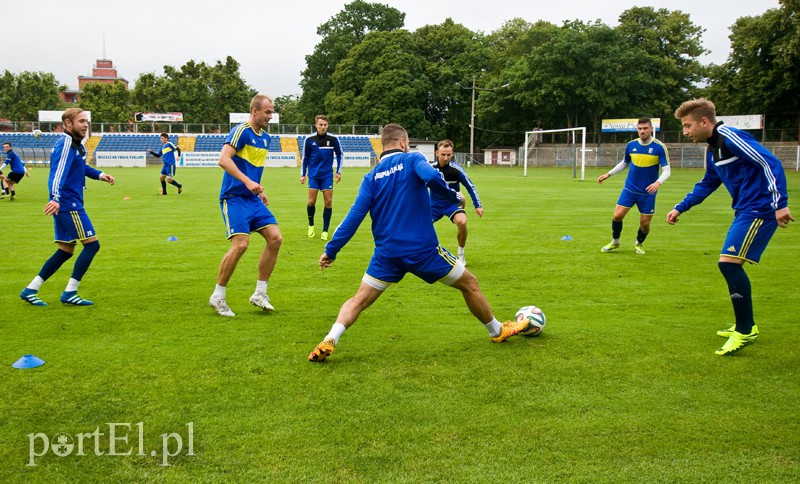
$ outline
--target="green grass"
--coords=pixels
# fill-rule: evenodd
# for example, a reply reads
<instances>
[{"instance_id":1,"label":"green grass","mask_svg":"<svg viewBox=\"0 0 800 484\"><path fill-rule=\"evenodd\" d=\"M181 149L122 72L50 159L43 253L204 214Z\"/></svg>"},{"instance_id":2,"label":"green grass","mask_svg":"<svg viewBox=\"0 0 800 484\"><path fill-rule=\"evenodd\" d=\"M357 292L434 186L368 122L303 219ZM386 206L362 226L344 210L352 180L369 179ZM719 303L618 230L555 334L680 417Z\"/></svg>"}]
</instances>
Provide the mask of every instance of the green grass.
<instances>
[{"instance_id":1,"label":"green grass","mask_svg":"<svg viewBox=\"0 0 800 484\"><path fill-rule=\"evenodd\" d=\"M663 218L701 176L699 170L676 170L661 190L645 257L633 251L638 213L628 214L619 251L601 255L599 248L610 240L610 218L624 177L596 185L599 170L589 170L584 183L571 178L571 170L535 169L524 179L519 169L480 168L470 172L486 206L483 220L470 211L467 259L499 319L510 319L519 306L537 304L548 314L544 335L491 345L485 330L470 316L458 292L439 284L430 286L411 276L389 290L344 336L326 364L307 363L307 355L328 331L343 301L355 292L373 249L367 222L329 270L321 273L316 265L324 243L306 238L305 193L295 169L268 169L264 182L285 239L269 291L277 312L267 316L248 304L263 240L254 237L228 288L228 301L237 317L221 319L207 304L227 242L217 203L220 169L179 170L185 193L157 198L157 169L110 169L119 182L113 187L89 180L85 199L102 246L79 291L97 304L89 308L65 307L57 302L72 268L72 260L39 291L49 308L26 306L17 296L53 251L51 220L44 216L47 170L37 169L19 185L17 202L0 201L0 220L5 234L3 275L0 279L0 482L106 481L264 481L675 482L788 482L800 479L800 353L797 349L800 223L776 233L759 266L748 266L761 339L730 359L712 354L723 341L714 331L732 323L732 309L716 260L732 214L729 195L722 189L671 227ZM109 452L108 423L128 423L132 429L118 428L117 453L133 450L129 456L96 455L93 440L86 440L85 456L45 454L29 464L29 436L104 432L99 451ZM363 172L351 168L335 191L334 224L341 220L353 200ZM162 434L180 433L184 451L162 466ZM16 370L10 364L28 352L48 362L38 369ZM443 245L455 251L455 228L444 220L436 225ZM789 172L790 199L797 200L800 174ZM188 423L192 422L194 455L187 455ZM138 456L140 423L145 453Z\"/></svg>"}]
</instances>

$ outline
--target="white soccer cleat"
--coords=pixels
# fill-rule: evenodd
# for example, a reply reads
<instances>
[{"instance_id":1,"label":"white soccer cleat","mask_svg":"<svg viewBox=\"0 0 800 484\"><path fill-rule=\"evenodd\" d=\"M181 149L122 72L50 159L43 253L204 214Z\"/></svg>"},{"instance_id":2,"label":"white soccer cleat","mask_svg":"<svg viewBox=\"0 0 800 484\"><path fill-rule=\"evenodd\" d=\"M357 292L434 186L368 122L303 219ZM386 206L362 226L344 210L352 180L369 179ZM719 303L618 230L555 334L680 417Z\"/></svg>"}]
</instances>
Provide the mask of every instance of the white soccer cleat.
<instances>
[{"instance_id":1,"label":"white soccer cleat","mask_svg":"<svg viewBox=\"0 0 800 484\"><path fill-rule=\"evenodd\" d=\"M266 312L270 312L274 311L274 307L271 304L268 296L264 294L253 293L249 300L251 304L260 308Z\"/></svg>"},{"instance_id":2,"label":"white soccer cleat","mask_svg":"<svg viewBox=\"0 0 800 484\"><path fill-rule=\"evenodd\" d=\"M235 315L227 304L225 299L221 298L214 298L213 296L209 299L209 303L215 310L219 315L227 317L234 317Z\"/></svg>"}]
</instances>

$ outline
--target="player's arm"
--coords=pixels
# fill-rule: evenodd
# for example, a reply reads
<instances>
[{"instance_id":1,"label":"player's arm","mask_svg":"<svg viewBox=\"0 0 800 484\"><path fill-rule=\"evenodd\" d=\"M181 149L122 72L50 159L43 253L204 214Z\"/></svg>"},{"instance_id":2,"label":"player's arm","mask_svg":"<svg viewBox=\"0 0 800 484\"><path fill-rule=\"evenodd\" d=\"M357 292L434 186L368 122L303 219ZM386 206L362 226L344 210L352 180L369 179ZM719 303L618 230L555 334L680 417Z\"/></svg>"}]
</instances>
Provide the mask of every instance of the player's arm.
<instances>
[{"instance_id":1,"label":"player's arm","mask_svg":"<svg viewBox=\"0 0 800 484\"><path fill-rule=\"evenodd\" d=\"M340 181L341 177L342 160L343 154L339 141L339 139L335 137L334 140L334 151L336 159L336 165L335 178L337 183Z\"/></svg>"},{"instance_id":2,"label":"player's arm","mask_svg":"<svg viewBox=\"0 0 800 484\"><path fill-rule=\"evenodd\" d=\"M659 178L654 182L647 187L646 190L649 194L654 194L660 187L666 179L668 179L671 174L671 169L669 165L662 165L661 168L661 174Z\"/></svg>"},{"instance_id":3,"label":"player's arm","mask_svg":"<svg viewBox=\"0 0 800 484\"><path fill-rule=\"evenodd\" d=\"M151 149L148 149L148 152L157 158L159 158L163 155L162 154L163 149L159 149L157 152Z\"/></svg>"},{"instance_id":4,"label":"player's arm","mask_svg":"<svg viewBox=\"0 0 800 484\"><path fill-rule=\"evenodd\" d=\"M373 196L372 187L368 173L362 181L359 191L353 204L342 222L335 230L332 238L325 248L323 255L320 259L320 268L329 266L331 261L335 260L338 253L349 241L355 234L360 225L369 212L372 202ZM323 261L328 262L323 266Z\"/></svg>"},{"instance_id":5,"label":"player's arm","mask_svg":"<svg viewBox=\"0 0 800 484\"><path fill-rule=\"evenodd\" d=\"M463 199L461 194L449 188L442 176L441 172L430 165L424 155L419 154L413 160L414 165L413 168L415 172L430 190L432 195L437 195L441 198L452 203L461 203Z\"/></svg>"},{"instance_id":6,"label":"player's arm","mask_svg":"<svg viewBox=\"0 0 800 484\"><path fill-rule=\"evenodd\" d=\"M312 148L309 142L308 137L304 142L303 154L303 158L301 164L301 183L304 183L307 174L311 156L311 152Z\"/></svg>"},{"instance_id":7,"label":"player's arm","mask_svg":"<svg viewBox=\"0 0 800 484\"><path fill-rule=\"evenodd\" d=\"M713 160L707 163L707 168L703 179L694 186L691 192L686 195L683 201L677 204L672 211L668 213L667 218L668 223L673 224L677 221L679 215L687 211L694 206L701 203L722 184L721 180L712 166Z\"/></svg>"},{"instance_id":8,"label":"player's arm","mask_svg":"<svg viewBox=\"0 0 800 484\"><path fill-rule=\"evenodd\" d=\"M606 173L602 175L598 178L598 183L602 183L603 181L616 174L622 171L627 167L629 162L624 159L621 161L610 170Z\"/></svg>"},{"instance_id":9,"label":"player's arm","mask_svg":"<svg viewBox=\"0 0 800 484\"><path fill-rule=\"evenodd\" d=\"M244 184L249 191L254 194L261 194L264 190L262 186L249 178L238 168L232 158L236 153L236 149L230 144L226 143L223 147L218 164L220 167L237 180Z\"/></svg>"},{"instance_id":10,"label":"player's arm","mask_svg":"<svg viewBox=\"0 0 800 484\"><path fill-rule=\"evenodd\" d=\"M482 217L483 212L483 208L476 187L464 170L459 168L459 173L460 183L465 186L474 206L479 217Z\"/></svg>"}]
</instances>

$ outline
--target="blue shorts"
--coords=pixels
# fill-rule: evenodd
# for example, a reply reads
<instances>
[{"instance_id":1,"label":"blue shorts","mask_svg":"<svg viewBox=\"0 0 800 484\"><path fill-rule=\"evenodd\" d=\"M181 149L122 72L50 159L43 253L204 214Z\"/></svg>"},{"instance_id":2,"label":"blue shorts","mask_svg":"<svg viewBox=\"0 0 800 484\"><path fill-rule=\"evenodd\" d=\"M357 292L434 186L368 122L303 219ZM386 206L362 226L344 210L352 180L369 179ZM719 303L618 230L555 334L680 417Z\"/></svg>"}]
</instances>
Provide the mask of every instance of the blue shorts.
<instances>
[{"instance_id":1,"label":"blue shorts","mask_svg":"<svg viewBox=\"0 0 800 484\"><path fill-rule=\"evenodd\" d=\"M96 233L90 220L83 207L71 211L60 210L58 215L54 215L54 229L55 235L54 242L73 243L91 238L96 237Z\"/></svg>"},{"instance_id":2,"label":"blue shorts","mask_svg":"<svg viewBox=\"0 0 800 484\"><path fill-rule=\"evenodd\" d=\"M759 262L761 256L779 225L774 217L765 219L739 214L735 218L728 232L720 255L740 259L755 264Z\"/></svg>"},{"instance_id":3,"label":"blue shorts","mask_svg":"<svg viewBox=\"0 0 800 484\"><path fill-rule=\"evenodd\" d=\"M374 254L362 280L369 285L379 290L384 290L392 284L400 281L409 272L415 275L430 284L440 281L450 286L463 275L465 268L464 264L443 247L439 246L435 248L407 256L399 257L382 257Z\"/></svg>"},{"instance_id":4,"label":"blue shorts","mask_svg":"<svg viewBox=\"0 0 800 484\"><path fill-rule=\"evenodd\" d=\"M172 164L165 164L162 166L161 175L172 177L176 176L175 175L176 169L176 165Z\"/></svg>"},{"instance_id":5,"label":"blue shorts","mask_svg":"<svg viewBox=\"0 0 800 484\"><path fill-rule=\"evenodd\" d=\"M308 188L311 189L324 191L327 190L333 190L333 183L334 177L332 172L330 175L319 177L308 177Z\"/></svg>"},{"instance_id":6,"label":"blue shorts","mask_svg":"<svg viewBox=\"0 0 800 484\"><path fill-rule=\"evenodd\" d=\"M453 217L458 213L465 213L465 211L458 203L452 204L432 204L431 207L432 217L432 221L435 222L445 216L452 221Z\"/></svg>"},{"instance_id":7,"label":"blue shorts","mask_svg":"<svg viewBox=\"0 0 800 484\"><path fill-rule=\"evenodd\" d=\"M259 198L253 198L231 197L231 198L219 200L223 219L226 229L226 236L229 240L232 236L239 234L249 235L250 233L258 231L270 225L277 224L277 220L271 212L263 203Z\"/></svg>"},{"instance_id":8,"label":"blue shorts","mask_svg":"<svg viewBox=\"0 0 800 484\"><path fill-rule=\"evenodd\" d=\"M641 193L643 194L635 193L625 188L624 187L616 204L625 207L630 208L636 205L640 213L644 215L653 215L655 212L655 208L656 194Z\"/></svg>"}]
</instances>

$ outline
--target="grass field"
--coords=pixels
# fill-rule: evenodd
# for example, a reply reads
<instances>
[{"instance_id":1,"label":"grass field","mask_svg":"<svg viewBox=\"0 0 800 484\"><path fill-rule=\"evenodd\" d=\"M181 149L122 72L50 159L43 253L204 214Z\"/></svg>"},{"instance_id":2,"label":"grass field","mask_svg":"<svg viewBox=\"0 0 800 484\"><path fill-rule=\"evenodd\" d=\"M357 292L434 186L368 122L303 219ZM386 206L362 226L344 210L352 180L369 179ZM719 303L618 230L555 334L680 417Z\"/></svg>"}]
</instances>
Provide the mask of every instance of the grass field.
<instances>
[{"instance_id":1,"label":"grass field","mask_svg":"<svg viewBox=\"0 0 800 484\"><path fill-rule=\"evenodd\" d=\"M777 232L758 267L748 266L761 339L732 358L716 357L713 352L724 341L714 331L733 322L727 289L717 267L718 254L732 214L729 195L722 189L671 227L663 218L703 174L698 170L676 170L661 191L645 256L633 251L638 214L634 211L626 219L621 250L603 255L599 249L610 240L610 219L624 176L618 176L599 186L593 181L602 171L589 169L584 183L571 178L571 169L535 169L524 179L520 169L482 168L470 171L486 206L483 220L468 210L470 233L466 256L499 320L510 319L518 307L535 303L548 314L544 335L494 344L465 307L458 292L439 284L430 286L410 276L388 291L343 337L326 364L309 364L306 356L329 330L341 304L356 290L373 248L367 222L329 270L321 273L316 265L324 242L306 237L305 191L295 169L268 169L263 180L285 239L269 291L276 313L263 314L246 302L255 287L256 261L264 242L254 237L228 288L228 301L237 317L221 318L208 305L219 263L228 246L217 202L221 169L179 170L186 192L157 198L158 169L115 169L116 187L89 180L86 205L103 245L79 291L97 304L87 309L58 304L74 258L39 291L50 306L38 309L17 298L52 252L52 221L41 214L46 201L47 170L39 168L19 185L17 202L0 201L5 263L0 283L0 482L168 481L173 482L322 481L351 482L797 482L800 478L800 316L800 222ZM334 198L334 225L353 201L363 171L347 170ZM37 369L15 370L10 364L29 352L47 361ZM455 251L455 227L443 220L436 225L443 245ZM800 174L789 172L790 202L799 216Z\"/></svg>"}]
</instances>

